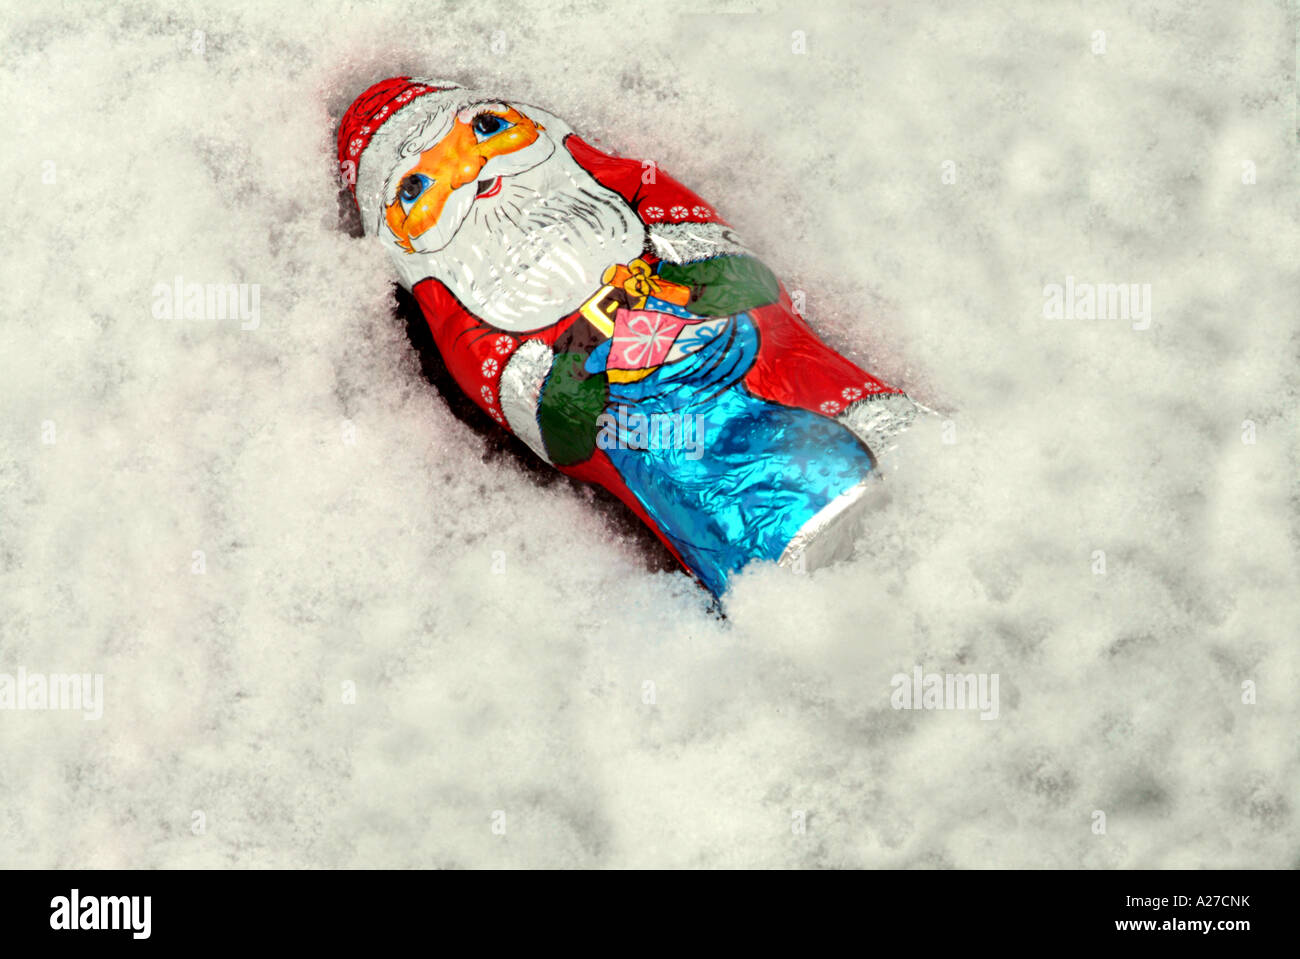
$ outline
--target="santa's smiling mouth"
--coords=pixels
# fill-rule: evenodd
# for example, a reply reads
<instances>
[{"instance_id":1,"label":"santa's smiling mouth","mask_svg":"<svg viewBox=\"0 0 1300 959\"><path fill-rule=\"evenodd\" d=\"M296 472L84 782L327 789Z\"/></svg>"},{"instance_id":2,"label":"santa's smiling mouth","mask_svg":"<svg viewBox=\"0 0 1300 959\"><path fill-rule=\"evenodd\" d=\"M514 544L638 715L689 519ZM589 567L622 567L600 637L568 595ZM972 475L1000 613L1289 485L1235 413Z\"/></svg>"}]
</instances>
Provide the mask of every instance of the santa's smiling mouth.
<instances>
[{"instance_id":1,"label":"santa's smiling mouth","mask_svg":"<svg viewBox=\"0 0 1300 959\"><path fill-rule=\"evenodd\" d=\"M501 177L497 177L478 181L476 187L476 200L493 196L500 192L501 184Z\"/></svg>"}]
</instances>

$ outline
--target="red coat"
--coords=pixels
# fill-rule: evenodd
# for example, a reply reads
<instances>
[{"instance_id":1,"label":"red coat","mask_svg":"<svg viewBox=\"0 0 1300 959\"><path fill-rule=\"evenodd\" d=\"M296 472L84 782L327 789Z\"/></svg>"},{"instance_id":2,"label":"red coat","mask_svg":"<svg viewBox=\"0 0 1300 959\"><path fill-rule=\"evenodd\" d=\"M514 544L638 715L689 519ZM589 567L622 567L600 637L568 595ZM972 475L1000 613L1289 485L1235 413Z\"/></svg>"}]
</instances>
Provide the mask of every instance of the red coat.
<instances>
[{"instance_id":1,"label":"red coat","mask_svg":"<svg viewBox=\"0 0 1300 959\"><path fill-rule=\"evenodd\" d=\"M759 332L761 348L743 383L751 393L763 399L832 416L865 394L903 392L878 380L826 346L795 311L783 285L777 302L747 310ZM504 427L508 426L499 406L501 372L515 350L526 340L537 339L551 346L580 317L576 311L539 331L523 334L510 333L492 326L470 313L442 282L429 277L412 288L445 363L462 390ZM658 170L653 184L642 183L643 165L640 161L607 155L570 133L563 142L575 160L601 184L622 196L646 224L705 222L725 224L697 195ZM597 448L585 462L558 468L576 478L597 483L618 495L651 529L659 531L603 451ZM653 265L656 258L647 255L642 258ZM660 535L670 550L677 555L670 543Z\"/></svg>"}]
</instances>

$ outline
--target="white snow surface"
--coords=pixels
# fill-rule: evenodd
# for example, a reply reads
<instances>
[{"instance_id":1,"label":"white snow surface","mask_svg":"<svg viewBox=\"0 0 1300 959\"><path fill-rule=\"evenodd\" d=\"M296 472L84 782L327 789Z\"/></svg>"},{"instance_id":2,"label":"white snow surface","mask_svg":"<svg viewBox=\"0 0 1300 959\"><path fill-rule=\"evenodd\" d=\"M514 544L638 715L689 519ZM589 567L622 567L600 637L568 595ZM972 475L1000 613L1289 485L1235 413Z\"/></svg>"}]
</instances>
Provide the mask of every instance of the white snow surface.
<instances>
[{"instance_id":1,"label":"white snow surface","mask_svg":"<svg viewBox=\"0 0 1300 959\"><path fill-rule=\"evenodd\" d=\"M0 866L346 866L1286 867L1300 863L1297 295L1296 22L1284 3L1035 4L565 3L60 4L4 2L0 23L4 224L0 247L0 672L102 674L105 712L0 710ZM379 246L339 230L333 150L336 118L367 84L399 73L444 76L551 109L605 148L654 160L721 210L790 287L806 291L811 321L845 355L936 409L899 446L855 559L802 577L766 564L739 577L720 618L684 573L651 571L643 546L615 533L608 508L563 483L541 486L510 458L484 461L485 437L456 418L426 379L391 303L392 270ZM924 671L999 674L1000 714L892 709L891 676ZM1044 318L1044 285L1074 282L1151 284L1152 322ZM154 288L184 282L259 284L261 323L157 319Z\"/></svg>"}]
</instances>

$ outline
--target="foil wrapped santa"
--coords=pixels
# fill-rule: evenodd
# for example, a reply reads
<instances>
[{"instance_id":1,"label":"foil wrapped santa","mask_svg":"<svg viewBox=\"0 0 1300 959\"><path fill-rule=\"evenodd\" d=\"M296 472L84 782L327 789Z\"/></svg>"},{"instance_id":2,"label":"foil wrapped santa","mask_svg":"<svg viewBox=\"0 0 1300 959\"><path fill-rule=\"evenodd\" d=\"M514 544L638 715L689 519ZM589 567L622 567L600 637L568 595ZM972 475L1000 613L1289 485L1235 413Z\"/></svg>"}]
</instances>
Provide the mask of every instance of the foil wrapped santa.
<instances>
[{"instance_id":1,"label":"foil wrapped santa","mask_svg":"<svg viewBox=\"0 0 1300 959\"><path fill-rule=\"evenodd\" d=\"M561 119L542 109L439 80L398 77L378 82L354 101L339 125L339 167L357 202L364 228L388 249L400 283L414 294L455 382L491 417L565 474L603 486L618 496L716 597L724 593L730 575L756 559L804 571L850 553L884 442L906 427L916 409L906 396L825 346L796 311L785 289L710 205L650 163L605 153L581 139Z\"/></svg>"}]
</instances>

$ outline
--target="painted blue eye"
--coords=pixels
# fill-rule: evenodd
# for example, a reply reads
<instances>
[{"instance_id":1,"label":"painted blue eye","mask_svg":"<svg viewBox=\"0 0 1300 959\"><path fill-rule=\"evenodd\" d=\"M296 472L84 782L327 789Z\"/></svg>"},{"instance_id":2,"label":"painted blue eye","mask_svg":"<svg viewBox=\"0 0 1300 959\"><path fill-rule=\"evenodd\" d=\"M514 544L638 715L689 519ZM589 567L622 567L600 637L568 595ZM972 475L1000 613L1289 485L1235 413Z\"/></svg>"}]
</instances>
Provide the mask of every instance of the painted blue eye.
<instances>
[{"instance_id":1,"label":"painted blue eye","mask_svg":"<svg viewBox=\"0 0 1300 959\"><path fill-rule=\"evenodd\" d=\"M477 115L471 122L471 127L478 142L482 142L495 135L509 129L516 124L494 114L485 112Z\"/></svg>"},{"instance_id":2,"label":"painted blue eye","mask_svg":"<svg viewBox=\"0 0 1300 959\"><path fill-rule=\"evenodd\" d=\"M409 213L414 204L433 181L423 174L411 173L404 177L399 184L397 198L401 205L404 212Z\"/></svg>"}]
</instances>

